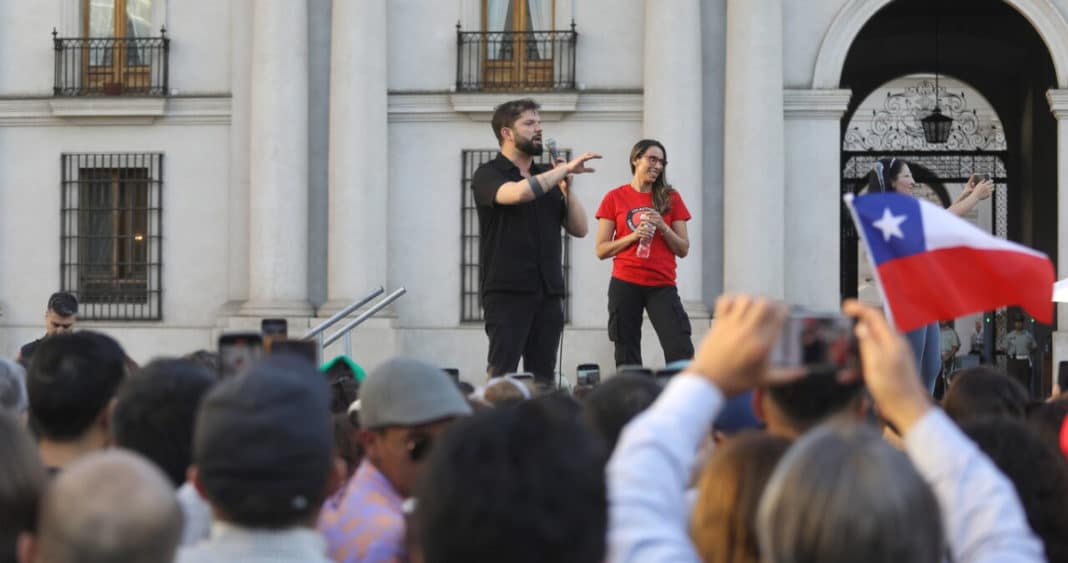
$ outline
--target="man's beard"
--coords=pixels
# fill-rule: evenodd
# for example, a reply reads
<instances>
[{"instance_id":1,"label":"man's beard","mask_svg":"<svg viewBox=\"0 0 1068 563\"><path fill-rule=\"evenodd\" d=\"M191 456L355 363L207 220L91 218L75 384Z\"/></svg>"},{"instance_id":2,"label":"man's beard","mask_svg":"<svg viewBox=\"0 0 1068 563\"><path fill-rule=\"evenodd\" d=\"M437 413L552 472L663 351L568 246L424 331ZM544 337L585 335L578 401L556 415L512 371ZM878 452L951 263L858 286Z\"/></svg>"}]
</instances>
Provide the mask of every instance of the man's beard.
<instances>
[{"instance_id":1,"label":"man's beard","mask_svg":"<svg viewBox=\"0 0 1068 563\"><path fill-rule=\"evenodd\" d=\"M535 138L525 138L517 136L515 143L516 149L532 157L537 157L542 155L543 151L542 145L539 138L536 142Z\"/></svg>"}]
</instances>

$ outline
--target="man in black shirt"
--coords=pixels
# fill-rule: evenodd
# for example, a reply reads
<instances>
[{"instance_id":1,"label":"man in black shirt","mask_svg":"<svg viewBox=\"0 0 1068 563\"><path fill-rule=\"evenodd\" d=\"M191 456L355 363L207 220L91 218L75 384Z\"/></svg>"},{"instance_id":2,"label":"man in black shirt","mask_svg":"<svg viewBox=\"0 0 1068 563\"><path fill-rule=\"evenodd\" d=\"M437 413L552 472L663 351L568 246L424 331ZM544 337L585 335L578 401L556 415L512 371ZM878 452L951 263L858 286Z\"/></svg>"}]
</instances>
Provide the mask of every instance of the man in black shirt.
<instances>
[{"instance_id":1,"label":"man in black shirt","mask_svg":"<svg viewBox=\"0 0 1068 563\"><path fill-rule=\"evenodd\" d=\"M533 372L538 381L551 382L555 366L555 357L563 324L562 298L564 291L561 257L561 226L572 236L584 237L588 230L586 212L581 203L570 191L571 174L594 172L584 164L601 156L586 152L568 163L559 158L553 167L532 164L533 158L542 154L542 130L538 104L529 98L503 103L495 109L492 126L501 148L497 158L480 166L473 176L472 187L479 217L481 293L489 345L487 372L492 377L516 371L521 357L526 371Z\"/></svg>"},{"instance_id":2,"label":"man in black shirt","mask_svg":"<svg viewBox=\"0 0 1068 563\"><path fill-rule=\"evenodd\" d=\"M37 347L44 338L72 331L75 323L78 311L78 301L72 294L65 292L56 292L50 296L45 314L46 336L28 343L22 346L16 359L19 363L28 368L31 359Z\"/></svg>"}]
</instances>

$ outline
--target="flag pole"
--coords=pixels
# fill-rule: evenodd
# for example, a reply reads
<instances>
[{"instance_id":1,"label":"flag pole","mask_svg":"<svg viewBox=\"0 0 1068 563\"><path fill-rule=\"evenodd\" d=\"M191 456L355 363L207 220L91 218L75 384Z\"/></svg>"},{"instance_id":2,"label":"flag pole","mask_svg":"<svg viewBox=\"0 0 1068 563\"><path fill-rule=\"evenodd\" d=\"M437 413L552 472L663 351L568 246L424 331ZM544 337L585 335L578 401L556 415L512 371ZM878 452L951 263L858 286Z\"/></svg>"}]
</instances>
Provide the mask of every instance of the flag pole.
<instances>
[{"instance_id":1,"label":"flag pole","mask_svg":"<svg viewBox=\"0 0 1068 563\"><path fill-rule=\"evenodd\" d=\"M868 243L866 233L862 225L853 203L855 196L851 193L847 193L843 195L843 200L849 211L859 237L866 250L866 256L872 271L883 306L884 314L890 326L896 330L892 312L890 309L878 269L875 263L871 245Z\"/></svg>"}]
</instances>

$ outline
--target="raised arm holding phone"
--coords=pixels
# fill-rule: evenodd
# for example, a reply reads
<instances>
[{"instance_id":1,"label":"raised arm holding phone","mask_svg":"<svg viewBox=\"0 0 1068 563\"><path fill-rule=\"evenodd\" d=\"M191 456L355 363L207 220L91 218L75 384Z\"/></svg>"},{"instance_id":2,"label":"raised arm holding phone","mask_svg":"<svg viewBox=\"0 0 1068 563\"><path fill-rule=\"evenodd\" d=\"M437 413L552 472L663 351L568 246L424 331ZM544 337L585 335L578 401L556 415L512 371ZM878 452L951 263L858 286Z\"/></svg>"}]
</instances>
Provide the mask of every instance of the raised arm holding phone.
<instances>
[{"instance_id":1,"label":"raised arm holding phone","mask_svg":"<svg viewBox=\"0 0 1068 563\"><path fill-rule=\"evenodd\" d=\"M1012 484L932 401L918 376L908 342L887 324L880 311L848 300L843 313L856 319L855 332L862 369L851 377L862 376L880 414L904 434L904 455L882 441L875 432L841 426L821 426L799 439L778 465L762 498L757 521L776 525L756 525L762 560L773 563L801 560L841 563L853 561L935 563L946 558L961 563L996 561L1044 562L1043 544L1032 534ZM685 493L698 449L726 399L756 386L772 386L805 376L805 369L773 369L769 361L789 314L786 306L759 298L733 294L717 299L712 329L698 347L693 363L670 382L653 405L626 426L607 468L609 487L609 563L697 562ZM775 485L797 481L798 476L829 470L850 476L846 490L823 478L804 491ZM939 510L938 518L919 518L917 511L927 507ZM819 464L828 456L843 466L831 468ZM896 460L892 465L871 464L875 458ZM909 497L898 486L909 483ZM894 474L898 469L911 473L905 476Z\"/></svg>"},{"instance_id":2,"label":"raised arm holding phone","mask_svg":"<svg viewBox=\"0 0 1068 563\"><path fill-rule=\"evenodd\" d=\"M980 201L987 199L991 196L994 190L994 181L989 175L983 174L972 174L969 179L957 200L947 209L959 216L963 216L970 212Z\"/></svg>"}]
</instances>

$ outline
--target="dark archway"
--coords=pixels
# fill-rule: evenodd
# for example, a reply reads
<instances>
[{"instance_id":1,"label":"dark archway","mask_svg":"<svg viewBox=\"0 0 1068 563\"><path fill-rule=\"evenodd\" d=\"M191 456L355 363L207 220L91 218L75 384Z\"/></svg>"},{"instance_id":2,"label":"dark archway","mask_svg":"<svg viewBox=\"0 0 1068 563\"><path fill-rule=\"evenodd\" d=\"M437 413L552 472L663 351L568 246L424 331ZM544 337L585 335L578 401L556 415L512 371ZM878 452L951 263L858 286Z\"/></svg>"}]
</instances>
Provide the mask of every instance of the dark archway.
<instances>
[{"instance_id":1,"label":"dark archway","mask_svg":"<svg viewBox=\"0 0 1068 563\"><path fill-rule=\"evenodd\" d=\"M1013 7L1000 0L895 0L878 12L864 26L851 45L842 70L840 86L853 90L850 105L842 121L842 139L856 109L869 94L896 76L935 72L935 20L938 15L938 73L954 76L973 86L989 101L1000 118L1008 150L998 155L1011 182L1008 192L1007 237L1037 249L1053 257L1057 257L1057 126L1046 99L1046 91L1057 86L1055 70L1046 45L1030 23ZM842 270L855 267L856 251L842 245ZM842 296L855 293L855 287L842 275ZM1050 327L1036 327L1036 336L1042 343L1049 335Z\"/></svg>"},{"instance_id":2,"label":"dark archway","mask_svg":"<svg viewBox=\"0 0 1068 563\"><path fill-rule=\"evenodd\" d=\"M856 108L870 93L893 77L920 72L934 73L934 47L935 9L939 15L939 72L955 76L975 87L988 99L1001 118L1009 148L1006 166L1016 185L1009 196L1008 238L1025 243L1052 256L1056 256L1056 209L1057 179L1056 122L1049 110L1046 92L1056 84L1053 64L1045 45L1030 23L1014 9L1000 0L896 0L878 12L864 27L851 46L842 73L842 87L852 89L851 103L843 119L843 136Z\"/></svg>"}]
</instances>

